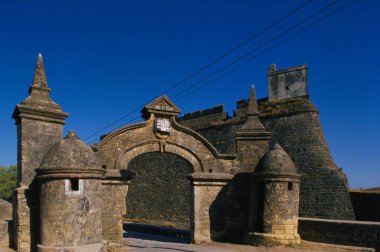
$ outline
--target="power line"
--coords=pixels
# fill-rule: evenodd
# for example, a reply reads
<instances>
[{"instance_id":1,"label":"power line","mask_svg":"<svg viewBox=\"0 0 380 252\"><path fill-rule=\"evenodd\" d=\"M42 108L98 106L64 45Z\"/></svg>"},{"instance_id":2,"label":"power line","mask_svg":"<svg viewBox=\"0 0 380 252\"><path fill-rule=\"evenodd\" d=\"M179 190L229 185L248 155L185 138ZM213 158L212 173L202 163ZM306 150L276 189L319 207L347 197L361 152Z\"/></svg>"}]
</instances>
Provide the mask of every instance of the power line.
<instances>
[{"instance_id":1,"label":"power line","mask_svg":"<svg viewBox=\"0 0 380 252\"><path fill-rule=\"evenodd\" d=\"M186 88L172 97L173 99L177 97L183 93L206 81L210 78L225 70L226 69L242 60L251 55L255 52L266 46L277 39L283 36L291 31L309 20L318 15L322 12L326 10L341 0L336 0L321 8L317 11L315 12L311 15L298 22L294 25L277 35L258 46L234 60L220 68L216 71L197 82Z\"/></svg>"},{"instance_id":2,"label":"power line","mask_svg":"<svg viewBox=\"0 0 380 252\"><path fill-rule=\"evenodd\" d=\"M313 1L314 0L310 0L302 4L287 14L281 17L271 24L266 27L260 31L256 33L247 39L243 41L233 48L224 53L220 56L189 75L182 80L165 90L159 95L161 95L170 91L174 89L182 84L205 70L211 66L217 63L224 58L229 55L233 52L239 49L245 45L258 37L270 29L283 21L297 12L302 9Z\"/></svg>"},{"instance_id":3,"label":"power line","mask_svg":"<svg viewBox=\"0 0 380 252\"><path fill-rule=\"evenodd\" d=\"M225 76L241 67L262 55L270 51L281 44L298 35L304 31L312 27L331 16L342 10L347 7L355 1L356 0L352 0L324 16L307 26L300 30L292 34L288 37L282 40L263 51L255 55L254 55L242 63L231 69L219 76L213 79L208 81L194 90L176 99L173 100L178 101L179 101L187 97L200 89L213 82L220 79Z\"/></svg>"},{"instance_id":4,"label":"power line","mask_svg":"<svg viewBox=\"0 0 380 252\"><path fill-rule=\"evenodd\" d=\"M160 94L146 103L137 107L121 117L113 121L107 125L85 138L84 137L84 141L85 141L117 123L121 121L130 115L139 110L146 104L152 101L159 96L172 90L194 77L208 68L213 65L217 63L232 53L255 39L267 31L271 28L275 26L302 9L312 2L314 0L308 0L285 15L281 17L272 23L261 30L240 43L236 46L222 54L222 55L203 66L183 79L165 90Z\"/></svg>"},{"instance_id":5,"label":"power line","mask_svg":"<svg viewBox=\"0 0 380 252\"><path fill-rule=\"evenodd\" d=\"M309 16L298 22L294 25L264 43L245 54L241 56L224 66L220 68L216 71L197 82L188 87L176 94L172 97L173 99L193 88L206 81L212 77L223 71L229 67L235 64L249 56L253 53L269 44L275 40L281 37L300 25L301 25L332 6L341 0L336 0L323 7ZM141 109L145 105L141 105L125 115L109 124L103 128L97 131L83 140L86 140L94 136L118 122L122 120L131 114ZM248 43L247 40L239 44L236 48L240 48L244 43ZM167 91L174 88L177 85L175 85L170 88L165 91ZM267 26L264 30L270 29ZM310 1L304 4L303 6L309 3ZM300 7L296 8L300 10ZM261 34L260 32L256 34ZM224 57L223 55L220 59ZM292 12L294 13L294 9ZM285 15L282 19L284 19ZM231 52L234 50L230 50ZM254 36L250 37L253 38Z\"/></svg>"}]
</instances>

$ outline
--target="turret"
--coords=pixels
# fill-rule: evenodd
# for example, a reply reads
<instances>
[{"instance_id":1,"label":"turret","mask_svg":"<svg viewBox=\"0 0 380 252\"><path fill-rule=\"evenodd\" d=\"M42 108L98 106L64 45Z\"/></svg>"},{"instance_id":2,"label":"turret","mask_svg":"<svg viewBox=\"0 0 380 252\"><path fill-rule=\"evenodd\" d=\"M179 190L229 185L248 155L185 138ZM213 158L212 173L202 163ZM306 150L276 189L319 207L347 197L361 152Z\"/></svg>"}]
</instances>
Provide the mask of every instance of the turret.
<instances>
[{"instance_id":1,"label":"turret","mask_svg":"<svg viewBox=\"0 0 380 252\"><path fill-rule=\"evenodd\" d=\"M38 248L39 252L52 251L95 251L104 251L105 247L102 238L102 186L101 181L105 176L105 169L102 169L98 162L94 153L91 148L81 141L73 131L70 131L66 137L50 149L37 172L40 183L40 227L41 233Z\"/></svg>"},{"instance_id":2,"label":"turret","mask_svg":"<svg viewBox=\"0 0 380 252\"><path fill-rule=\"evenodd\" d=\"M249 227L250 231L246 237L246 242L250 244L261 245L284 244L300 244L300 237L298 233L298 219L299 201L300 177L294 164L287 154L279 144L275 144L262 158L257 166L253 175L252 186L252 199L250 211L250 223Z\"/></svg>"}]
</instances>

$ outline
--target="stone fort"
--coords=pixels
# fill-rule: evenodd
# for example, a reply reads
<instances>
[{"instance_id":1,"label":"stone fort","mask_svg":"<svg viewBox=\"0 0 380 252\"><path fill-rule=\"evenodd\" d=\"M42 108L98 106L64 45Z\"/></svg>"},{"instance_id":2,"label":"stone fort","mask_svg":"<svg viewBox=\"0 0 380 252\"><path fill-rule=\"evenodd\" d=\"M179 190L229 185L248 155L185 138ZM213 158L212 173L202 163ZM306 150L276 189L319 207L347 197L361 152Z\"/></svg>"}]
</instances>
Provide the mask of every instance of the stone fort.
<instances>
[{"instance_id":1,"label":"stone fort","mask_svg":"<svg viewBox=\"0 0 380 252\"><path fill-rule=\"evenodd\" d=\"M41 55L39 55L33 81L29 89L29 96L16 106L13 115L17 126L18 148L18 180L13 205L12 245L19 251L104 251L123 242L123 222L142 222L190 231L192 243L219 241L252 244L298 244L301 238L327 242L331 234L346 230L341 236L360 233L373 236L358 238L352 245L374 246L380 230L380 225L355 225L355 217L349 194L347 181L344 174L334 163L326 142L319 119L319 113L308 96L307 65L280 70L271 64L268 73L268 98L256 99L254 86L247 90L247 99L240 100L231 117L225 112L223 105L179 116L182 111L165 95L157 98L142 109L142 122L124 126L101 137L100 141L90 147L79 139L75 132L71 131L63 138L63 126L68 115L60 106L51 99ZM320 234L316 230L324 227L325 231ZM345 241L353 237L339 237ZM341 227L342 223L352 228ZM346 220L336 223L332 220Z\"/></svg>"}]
</instances>

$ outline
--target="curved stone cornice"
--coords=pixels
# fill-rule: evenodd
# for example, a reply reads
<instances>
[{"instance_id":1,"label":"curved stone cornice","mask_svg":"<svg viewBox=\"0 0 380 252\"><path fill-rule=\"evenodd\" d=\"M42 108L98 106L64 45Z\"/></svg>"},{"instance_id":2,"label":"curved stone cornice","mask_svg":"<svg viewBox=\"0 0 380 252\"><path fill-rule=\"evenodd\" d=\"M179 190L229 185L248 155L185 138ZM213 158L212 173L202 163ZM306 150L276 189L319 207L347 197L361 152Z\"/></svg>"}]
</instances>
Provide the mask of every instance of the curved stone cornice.
<instances>
[{"instance_id":1,"label":"curved stone cornice","mask_svg":"<svg viewBox=\"0 0 380 252\"><path fill-rule=\"evenodd\" d=\"M106 170L104 169L84 169L80 167L76 168L55 167L50 169L44 168L40 168L35 170L37 173L37 178L40 179L55 179L59 178L63 179L68 178L80 178L99 179L103 179L105 178Z\"/></svg>"},{"instance_id":2,"label":"curved stone cornice","mask_svg":"<svg viewBox=\"0 0 380 252\"><path fill-rule=\"evenodd\" d=\"M99 149L110 141L115 137L119 135L128 131L136 129L145 127L153 123L153 121L149 119L149 120L137 123L124 126L106 135L99 143L96 147L98 149Z\"/></svg>"}]
</instances>

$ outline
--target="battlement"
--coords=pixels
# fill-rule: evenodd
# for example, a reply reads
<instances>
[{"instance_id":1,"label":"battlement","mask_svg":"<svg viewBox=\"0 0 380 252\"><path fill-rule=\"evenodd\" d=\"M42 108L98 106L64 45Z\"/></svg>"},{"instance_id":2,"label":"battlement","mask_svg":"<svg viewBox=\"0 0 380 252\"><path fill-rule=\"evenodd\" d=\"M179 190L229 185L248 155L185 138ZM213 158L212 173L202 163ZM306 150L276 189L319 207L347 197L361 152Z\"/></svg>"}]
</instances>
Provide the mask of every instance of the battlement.
<instances>
[{"instance_id":1,"label":"battlement","mask_svg":"<svg viewBox=\"0 0 380 252\"><path fill-rule=\"evenodd\" d=\"M178 118L178 121L185 124L185 125L194 129L198 129L207 127L217 122L221 122L225 121L229 119L228 113L224 111L224 105L219 105L212 108L204 110L201 110L193 112L187 113L182 117ZM183 122L186 121L186 123Z\"/></svg>"},{"instance_id":2,"label":"battlement","mask_svg":"<svg viewBox=\"0 0 380 252\"><path fill-rule=\"evenodd\" d=\"M277 70L276 64L271 64L268 73L268 96L269 100L291 98L295 97L308 95L307 74L307 65L305 64L301 66L279 70Z\"/></svg>"}]
</instances>

